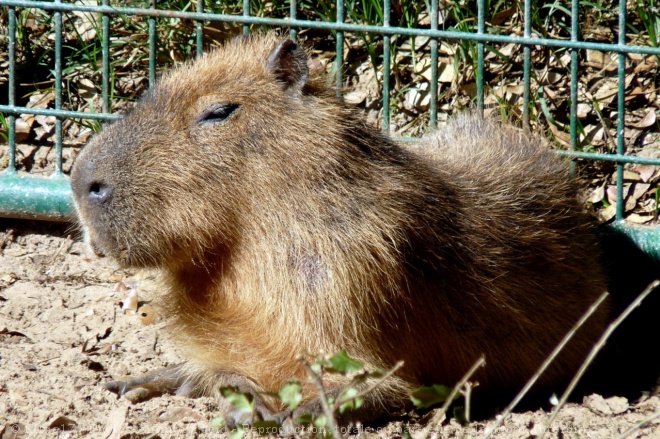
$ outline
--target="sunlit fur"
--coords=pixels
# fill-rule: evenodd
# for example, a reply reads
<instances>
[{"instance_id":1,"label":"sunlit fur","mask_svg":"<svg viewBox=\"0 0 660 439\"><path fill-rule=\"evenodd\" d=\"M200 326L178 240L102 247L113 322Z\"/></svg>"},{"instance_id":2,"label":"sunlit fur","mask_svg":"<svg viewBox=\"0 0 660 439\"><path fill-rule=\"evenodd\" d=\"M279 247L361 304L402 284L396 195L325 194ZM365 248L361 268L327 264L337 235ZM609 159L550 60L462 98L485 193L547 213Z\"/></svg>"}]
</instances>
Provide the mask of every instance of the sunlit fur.
<instances>
[{"instance_id":1,"label":"sunlit fur","mask_svg":"<svg viewBox=\"0 0 660 439\"><path fill-rule=\"evenodd\" d=\"M515 129L465 113L417 144L401 145L365 124L357 111L337 99L326 78L311 77L303 88L290 90L277 80L265 61L281 39L272 34L235 40L196 61L171 71L127 118L109 126L88 145L77 160L93 162L99 179L114 186L113 198L101 211L90 206L76 182L79 165L73 175L79 218L93 246L128 267L158 267L168 291L162 299L172 318L169 328L189 360L189 374L201 392L213 392L228 371L244 376L256 389L277 390L290 376L305 377L295 356L303 351L332 353L344 348L369 366L387 368L404 359L405 365L397 376L375 391L365 406L377 416L407 404L406 390L422 384L454 384L482 353L488 364L477 376L480 392L518 391L553 348L605 288L589 218L581 211L565 162L546 150L541 139L527 137ZM538 389L560 391L605 325L604 307L579 331L567 349L540 380ZM198 124L199 115L216 103L240 104L235 113L219 124Z\"/></svg>"}]
</instances>

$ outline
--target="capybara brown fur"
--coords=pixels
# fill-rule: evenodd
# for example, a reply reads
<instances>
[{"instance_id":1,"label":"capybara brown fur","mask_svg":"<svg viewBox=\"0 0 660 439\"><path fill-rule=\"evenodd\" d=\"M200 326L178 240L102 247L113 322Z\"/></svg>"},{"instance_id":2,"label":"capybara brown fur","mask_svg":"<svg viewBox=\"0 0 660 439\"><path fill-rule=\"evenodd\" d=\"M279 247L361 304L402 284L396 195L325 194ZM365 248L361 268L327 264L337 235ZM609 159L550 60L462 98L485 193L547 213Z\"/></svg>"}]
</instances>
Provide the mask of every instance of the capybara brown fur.
<instances>
[{"instance_id":1,"label":"capybara brown fur","mask_svg":"<svg viewBox=\"0 0 660 439\"><path fill-rule=\"evenodd\" d=\"M345 349L369 368L388 368L403 359L405 366L368 396L361 413L371 420L408 406L408 390L424 384L454 385L482 354L488 364L477 373L478 392L507 395L520 389L562 338L607 288L590 219L577 201L566 163L547 150L543 142L516 129L466 113L417 143L404 145L366 125L359 113L339 99L324 77L309 74L306 53L297 44L271 34L237 39L165 75L140 104L123 119L106 127L79 155L71 176L78 216L88 243L99 253L109 255L122 266L158 268L168 291L162 300L173 317L168 326L188 360L185 366L174 368L172 385L185 394L205 394L230 383L255 394L279 389L290 377L306 378L297 356L303 352L335 352ZM587 322L536 385L540 392L562 391L608 322L605 305ZM307 392L303 409L318 411L314 391ZM276 413L283 408L262 400L263 413ZM329 377L329 390L342 385L342 377ZM156 373L146 379L160 379L166 374Z\"/></svg>"}]
</instances>

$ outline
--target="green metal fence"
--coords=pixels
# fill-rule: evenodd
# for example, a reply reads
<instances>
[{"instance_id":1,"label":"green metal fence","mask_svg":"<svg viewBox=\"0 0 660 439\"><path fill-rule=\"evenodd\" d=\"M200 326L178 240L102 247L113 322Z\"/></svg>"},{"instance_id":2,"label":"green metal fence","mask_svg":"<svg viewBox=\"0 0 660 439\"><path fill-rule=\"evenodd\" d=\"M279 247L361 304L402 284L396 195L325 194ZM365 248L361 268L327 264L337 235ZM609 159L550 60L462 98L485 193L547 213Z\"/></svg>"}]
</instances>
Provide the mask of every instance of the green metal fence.
<instances>
[{"instance_id":1,"label":"green metal fence","mask_svg":"<svg viewBox=\"0 0 660 439\"><path fill-rule=\"evenodd\" d=\"M524 102L522 113L523 124L528 125L530 116L531 46L561 47L570 49L570 126L571 150L557 152L575 159L613 161L617 167L616 195L618 200L624 200L624 164L631 163L660 166L660 160L626 155L624 129L617 129L616 138L617 147L614 155L578 151L577 107L578 103L579 51L589 49L618 54L618 109L616 127L624 127L626 54L644 54L660 56L660 48L626 44L626 1L619 4L618 41L614 44L579 41L579 0L564 1L562 7L571 12L571 40L535 37L532 32L532 0L523 0L524 28L522 37L486 33L486 0L477 0L477 33L438 29L439 0L427 0L430 23L428 29L390 26L390 0L382 0L383 24L379 25L345 22L344 0L336 0L336 22L326 22L297 19L298 6L296 0L290 1L289 18L264 18L250 15L250 0L243 0L243 15L229 15L204 12L204 1L197 1L197 11L159 10L154 0L149 8L140 8L111 5L109 0L98 0L96 5L50 1L0 0L0 6L6 9L8 36L8 105L0 105L0 111L6 120L9 149L8 166L0 175L0 216L58 220L69 220L73 210L71 193L67 178L62 171L62 122L69 118L105 121L120 118L110 112L110 36L109 17L116 15L148 17L149 23L149 84L153 84L156 73L156 52L157 45L156 20L159 16L196 21L196 52L201 55L204 25L209 22L239 23L247 33L250 25L276 26L289 29L294 40L299 29L324 29L336 32L336 53L337 89L340 94L343 85L342 66L345 32L363 32L383 36L383 78L390 78L390 38L395 35L430 37L431 52L430 111L430 129L436 129L438 93L438 42L445 40L468 40L477 42L476 105L481 112L484 107L484 63L485 43L513 43L523 46L524 65L523 70ZM102 15L102 108L100 113L70 111L62 109L62 15L76 11ZM16 22L17 8L31 8L43 10L53 15L55 56L53 68L55 89L54 109L40 109L17 106L16 91ZM22 114L55 116L55 150L57 156L55 170L50 177L39 177L16 171L16 117ZM617 203L615 226L629 233L645 250L660 257L660 228L627 227L624 222L624 202ZM383 125L387 130L390 120L390 96L389 81L383 81Z\"/></svg>"}]
</instances>

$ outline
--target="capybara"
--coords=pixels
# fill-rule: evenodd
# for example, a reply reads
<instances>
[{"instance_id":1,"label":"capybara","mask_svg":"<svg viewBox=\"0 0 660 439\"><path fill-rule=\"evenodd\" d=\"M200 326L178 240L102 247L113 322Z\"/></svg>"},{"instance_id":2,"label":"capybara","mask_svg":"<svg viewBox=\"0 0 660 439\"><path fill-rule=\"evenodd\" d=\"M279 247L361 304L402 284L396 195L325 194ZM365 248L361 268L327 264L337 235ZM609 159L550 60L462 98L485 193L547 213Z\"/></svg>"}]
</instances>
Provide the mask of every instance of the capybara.
<instances>
[{"instance_id":1,"label":"capybara","mask_svg":"<svg viewBox=\"0 0 660 439\"><path fill-rule=\"evenodd\" d=\"M109 384L120 393L140 385L156 385L165 390L189 395L210 394L229 384L255 395L262 418L284 409L258 395L279 389L289 378L307 376L296 356L303 352L333 353L343 349L370 368L388 368L403 359L403 368L368 395L357 416L373 420L409 406L408 391L426 384L454 385L480 356L485 355L487 365L476 374L477 394L509 394L518 390L589 307L607 289L591 219L578 203L565 161L548 151L541 140L515 129L466 112L418 143L402 144L366 125L358 111L340 100L323 75L309 74L307 52L291 41L272 34L237 38L197 60L168 72L134 110L96 136L77 158L71 179L80 223L89 246L126 267L150 267L159 270L168 293L161 300L168 309L171 336L179 342L188 362L141 378ZM608 322L607 305L596 312L537 383L538 391L562 391ZM318 395L308 388L300 410L319 412ZM344 378L332 375L327 382L330 393L342 385Z\"/></svg>"}]
</instances>

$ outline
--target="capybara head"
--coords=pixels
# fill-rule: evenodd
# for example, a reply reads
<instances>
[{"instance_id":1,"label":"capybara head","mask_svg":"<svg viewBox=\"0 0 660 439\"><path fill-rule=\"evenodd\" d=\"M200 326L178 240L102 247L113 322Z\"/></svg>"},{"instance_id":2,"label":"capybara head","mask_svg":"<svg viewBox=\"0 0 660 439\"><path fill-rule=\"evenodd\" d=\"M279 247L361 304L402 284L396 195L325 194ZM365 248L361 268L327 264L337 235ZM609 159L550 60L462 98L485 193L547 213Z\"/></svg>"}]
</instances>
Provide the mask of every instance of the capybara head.
<instances>
[{"instance_id":1,"label":"capybara head","mask_svg":"<svg viewBox=\"0 0 660 439\"><path fill-rule=\"evenodd\" d=\"M159 266L194 260L207 252L220 252L240 236L240 214L255 197L255 192L269 191L273 172L284 179L294 173L296 157L305 156L313 141L315 125L323 125L323 115L308 111L314 101L305 52L294 43L272 35L256 38L240 37L191 64L187 64L164 76L149 94L123 119L108 126L87 145L78 158L72 172L72 184L76 207L87 241L95 251L112 257L125 266Z\"/></svg>"}]
</instances>

